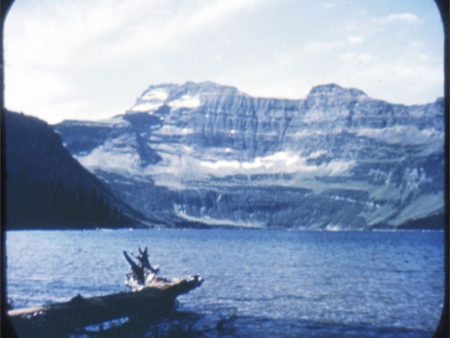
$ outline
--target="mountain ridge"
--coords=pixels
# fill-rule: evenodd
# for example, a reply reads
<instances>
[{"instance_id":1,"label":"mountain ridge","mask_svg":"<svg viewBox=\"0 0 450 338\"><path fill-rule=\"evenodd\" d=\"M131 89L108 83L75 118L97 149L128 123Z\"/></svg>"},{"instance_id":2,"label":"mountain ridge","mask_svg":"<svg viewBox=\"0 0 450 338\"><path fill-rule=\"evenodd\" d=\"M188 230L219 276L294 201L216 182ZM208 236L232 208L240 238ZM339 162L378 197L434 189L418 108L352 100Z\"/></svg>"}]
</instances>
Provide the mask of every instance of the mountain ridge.
<instances>
[{"instance_id":1,"label":"mountain ridge","mask_svg":"<svg viewBox=\"0 0 450 338\"><path fill-rule=\"evenodd\" d=\"M211 82L149 85L125 113L107 120L94 122L66 121L55 126L73 156L117 191L129 190L126 197L129 203L163 219L170 225L203 221L207 224L253 224L313 229L339 228L366 229L382 224L392 227L443 212L443 100L439 98L433 103L409 106L372 99L361 90L332 84L315 86L305 98L300 100L252 97L231 86L223 86ZM285 187L295 188L295 193Z\"/></svg>"}]
</instances>

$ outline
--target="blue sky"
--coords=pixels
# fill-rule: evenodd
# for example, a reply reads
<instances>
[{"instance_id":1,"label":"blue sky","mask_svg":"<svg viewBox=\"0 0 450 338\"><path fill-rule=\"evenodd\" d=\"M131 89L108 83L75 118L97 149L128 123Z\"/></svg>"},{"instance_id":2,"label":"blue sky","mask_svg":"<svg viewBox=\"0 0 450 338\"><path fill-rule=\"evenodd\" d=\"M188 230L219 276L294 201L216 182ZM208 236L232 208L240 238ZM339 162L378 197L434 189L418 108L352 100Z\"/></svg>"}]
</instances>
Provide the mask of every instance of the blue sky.
<instances>
[{"instance_id":1,"label":"blue sky","mask_svg":"<svg viewBox=\"0 0 450 338\"><path fill-rule=\"evenodd\" d=\"M37 116L52 123L67 119L100 119L124 113L150 84L209 80L237 87L246 93L257 96L305 98L312 86L331 82L364 90L369 96L395 103L416 104L431 102L443 94L443 31L437 7L432 0L238 0L89 0L16 0L5 22L5 99L7 108Z\"/></svg>"}]
</instances>

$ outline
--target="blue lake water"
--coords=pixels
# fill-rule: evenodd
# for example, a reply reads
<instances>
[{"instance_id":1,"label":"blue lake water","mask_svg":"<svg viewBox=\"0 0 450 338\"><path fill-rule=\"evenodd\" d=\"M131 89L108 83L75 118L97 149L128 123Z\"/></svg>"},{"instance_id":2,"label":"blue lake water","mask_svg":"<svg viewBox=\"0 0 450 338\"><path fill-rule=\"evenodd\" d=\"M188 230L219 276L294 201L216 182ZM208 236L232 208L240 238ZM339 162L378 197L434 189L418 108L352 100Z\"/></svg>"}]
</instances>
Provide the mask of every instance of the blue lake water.
<instances>
[{"instance_id":1,"label":"blue lake water","mask_svg":"<svg viewBox=\"0 0 450 338\"><path fill-rule=\"evenodd\" d=\"M7 258L7 292L14 309L68 300L79 293L84 296L102 295L126 290L124 283L129 267L122 254L123 249L137 253L137 247L148 246L151 262L160 265L162 277L181 277L191 274L200 274L205 280L203 285L189 294L179 297L179 311L189 323L191 336L220 337L254 337L259 336L282 337L430 337L439 322L444 296L444 232L405 231L401 232L309 232L274 230L219 229L215 230L156 230L60 231L8 231L6 240ZM172 318L163 323L170 327ZM144 336L151 336L150 327Z\"/></svg>"}]
</instances>

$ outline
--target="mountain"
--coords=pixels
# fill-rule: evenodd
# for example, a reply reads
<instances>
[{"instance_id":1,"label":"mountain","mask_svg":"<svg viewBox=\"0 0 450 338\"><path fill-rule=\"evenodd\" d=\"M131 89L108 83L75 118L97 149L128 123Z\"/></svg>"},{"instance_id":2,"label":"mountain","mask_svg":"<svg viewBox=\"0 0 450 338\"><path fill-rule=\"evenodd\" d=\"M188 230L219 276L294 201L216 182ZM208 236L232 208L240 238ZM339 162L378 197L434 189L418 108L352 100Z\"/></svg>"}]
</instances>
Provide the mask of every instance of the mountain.
<instances>
[{"instance_id":1,"label":"mountain","mask_svg":"<svg viewBox=\"0 0 450 338\"><path fill-rule=\"evenodd\" d=\"M8 111L3 111L5 124L5 142L4 146L6 170L6 229L78 228L117 227L136 225L144 217L123 203L109 191L101 181L85 169L75 160L71 156L63 146L60 138L49 125L39 119Z\"/></svg>"},{"instance_id":2,"label":"mountain","mask_svg":"<svg viewBox=\"0 0 450 338\"><path fill-rule=\"evenodd\" d=\"M161 84L148 87L125 114L98 122L66 121L55 126L69 152L84 166L100 178L126 201L151 217L173 226L188 225L271 227L310 229L358 229L416 227L418 222L424 227L442 227L444 199L444 102L441 98L430 104L406 106L373 99L360 90L330 84L313 87L305 99L294 100L252 97L232 87L209 82L198 83L188 82L184 84Z\"/></svg>"}]
</instances>

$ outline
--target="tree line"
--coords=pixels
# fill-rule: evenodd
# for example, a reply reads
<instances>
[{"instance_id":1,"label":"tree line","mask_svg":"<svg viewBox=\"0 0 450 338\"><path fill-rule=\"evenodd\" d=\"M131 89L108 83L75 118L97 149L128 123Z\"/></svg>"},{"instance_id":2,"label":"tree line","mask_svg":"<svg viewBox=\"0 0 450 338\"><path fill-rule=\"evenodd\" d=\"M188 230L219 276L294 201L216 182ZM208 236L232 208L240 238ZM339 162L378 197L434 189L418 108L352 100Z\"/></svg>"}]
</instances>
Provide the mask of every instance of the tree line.
<instances>
[{"instance_id":1,"label":"tree line","mask_svg":"<svg viewBox=\"0 0 450 338\"><path fill-rule=\"evenodd\" d=\"M6 224L8 229L51 228L76 228L119 227L129 223L129 219L113 206L94 188L76 187L70 187L61 179L46 182L35 179L29 174L23 173L12 177L8 177L6 181Z\"/></svg>"}]
</instances>

